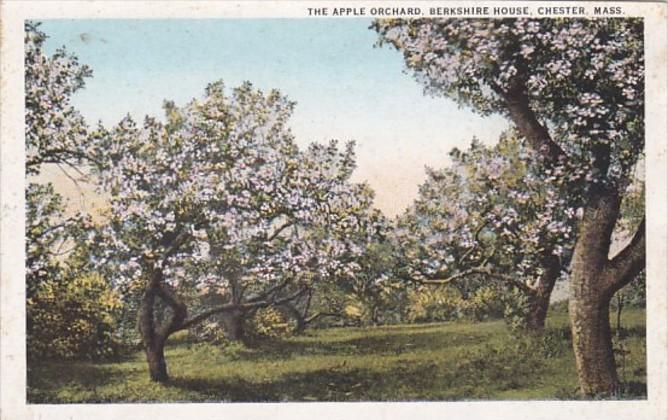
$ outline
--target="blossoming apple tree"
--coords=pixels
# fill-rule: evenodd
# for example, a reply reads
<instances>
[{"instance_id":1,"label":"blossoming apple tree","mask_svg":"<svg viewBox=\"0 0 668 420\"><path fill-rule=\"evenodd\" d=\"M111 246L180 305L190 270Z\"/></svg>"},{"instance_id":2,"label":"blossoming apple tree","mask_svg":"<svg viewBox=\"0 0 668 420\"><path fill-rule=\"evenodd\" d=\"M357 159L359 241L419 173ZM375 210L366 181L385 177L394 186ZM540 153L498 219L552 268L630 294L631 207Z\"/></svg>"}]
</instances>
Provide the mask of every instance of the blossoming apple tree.
<instances>
[{"instance_id":1,"label":"blossoming apple tree","mask_svg":"<svg viewBox=\"0 0 668 420\"><path fill-rule=\"evenodd\" d=\"M335 142L299 150L286 124L294 105L275 90L265 95L246 83L227 94L221 81L208 86L204 97L179 108L167 103L168 118L165 124L148 117L142 126L127 118L111 131L100 129L96 135L98 147L106 152L99 172L105 188L111 195L109 223L101 234L106 244L98 258L97 264L116 267L113 274L117 284L133 284L141 293L138 321L152 380L166 381L168 377L163 351L165 342L172 333L192 327L214 315L224 314L233 319L232 330L239 327L243 315L258 308L283 304L301 296L322 276L333 271L350 275L354 265L338 258L351 248L343 239L346 231L354 228L371 204L365 186L348 182L354 166L353 144L349 144L341 151ZM189 311L189 297L198 293L220 294L223 302L214 306L196 305L195 311Z\"/></svg>"},{"instance_id":2,"label":"blossoming apple tree","mask_svg":"<svg viewBox=\"0 0 668 420\"><path fill-rule=\"evenodd\" d=\"M343 227L334 230L328 229L330 236L333 232L338 235L339 242L345 245L345 251L340 253L339 263L343 263L352 269L346 273L339 270L329 270L320 275L320 281L313 285L304 296L284 306L288 315L296 321L295 332L300 332L310 324L325 317L343 322L347 321L380 323L388 313L394 311L392 315L399 316L398 299L403 291L398 281L394 281L393 273L395 260L393 244L388 239L392 231L392 223L378 210L357 212ZM371 204L372 192L368 189L361 193ZM353 307L354 314L349 313Z\"/></svg>"},{"instance_id":3,"label":"blossoming apple tree","mask_svg":"<svg viewBox=\"0 0 668 420\"><path fill-rule=\"evenodd\" d=\"M582 220L578 223L570 276L570 312L573 344L582 393L587 395L614 394L618 388L609 321L609 302L615 292L630 282L645 266L645 223L640 223L627 246L610 256L611 234L619 217L619 208L635 166L644 152L644 71L643 24L641 19L584 19L566 18L561 19L453 19L377 20L373 26L383 43L389 43L402 52L407 66L430 94L446 96L483 115L498 113L508 117L550 171L559 173L558 179L569 188L572 201L583 209Z\"/></svg>"},{"instance_id":4,"label":"blossoming apple tree","mask_svg":"<svg viewBox=\"0 0 668 420\"><path fill-rule=\"evenodd\" d=\"M504 135L496 146L489 148L475 140L465 153L455 149L451 154L452 163L448 168L438 170L428 169L427 180L420 188L419 196L410 209L399 219L396 239L400 242L404 264L404 276L418 283L438 285L455 284L461 290L468 290L477 283L492 281L508 292L518 294L522 299L510 299L509 316L520 318L514 322L533 332L539 332L543 329L552 290L569 258L572 246L572 234L575 210L569 207L562 188L555 181L554 175L546 176L530 151L514 135Z\"/></svg>"}]
</instances>

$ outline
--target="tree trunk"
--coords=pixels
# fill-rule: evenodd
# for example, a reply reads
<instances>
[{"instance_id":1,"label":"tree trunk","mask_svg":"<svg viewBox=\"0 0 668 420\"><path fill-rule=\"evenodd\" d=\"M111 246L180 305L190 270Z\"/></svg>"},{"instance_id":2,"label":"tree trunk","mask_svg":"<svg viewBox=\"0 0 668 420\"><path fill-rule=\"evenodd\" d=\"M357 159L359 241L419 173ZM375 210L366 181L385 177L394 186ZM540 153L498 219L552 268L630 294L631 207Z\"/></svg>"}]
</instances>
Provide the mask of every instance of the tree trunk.
<instances>
[{"instance_id":1,"label":"tree trunk","mask_svg":"<svg viewBox=\"0 0 668 420\"><path fill-rule=\"evenodd\" d=\"M540 295L530 296L529 311L527 319L527 330L532 333L537 334L542 334L544 331L546 319L549 307L550 299L549 295L545 296Z\"/></svg>"},{"instance_id":2,"label":"tree trunk","mask_svg":"<svg viewBox=\"0 0 668 420\"><path fill-rule=\"evenodd\" d=\"M612 336L610 327L609 310L610 298L601 296L585 287L575 287L582 293L575 292L569 303L573 343L580 383L581 392L586 396L609 395L615 395L618 389L618 382L612 345Z\"/></svg>"},{"instance_id":3,"label":"tree trunk","mask_svg":"<svg viewBox=\"0 0 668 420\"><path fill-rule=\"evenodd\" d=\"M223 327L225 334L226 338L231 341L239 341L243 339L244 335L243 322L245 318L245 312L237 310L223 314L222 319Z\"/></svg>"},{"instance_id":4,"label":"tree trunk","mask_svg":"<svg viewBox=\"0 0 668 420\"><path fill-rule=\"evenodd\" d=\"M569 306L573 344L582 393L589 396L598 395L612 395L617 391L618 385L613 353L609 319L609 304L614 293L630 281L645 267L645 221L640 224L631 242L611 260L608 259L610 250L611 236L618 217L621 197L615 186L608 185L605 178L610 164L610 145L601 143L592 148L592 169L599 182L588 184L588 197L583 216L578 228L577 239L571 263L570 293ZM542 125L531 108L522 80L519 78L507 92L493 87L506 102L510 117L518 129L526 138L533 149L543 155L547 165L562 164L568 162L568 157L552 139L546 127Z\"/></svg>"},{"instance_id":5,"label":"tree trunk","mask_svg":"<svg viewBox=\"0 0 668 420\"><path fill-rule=\"evenodd\" d=\"M305 330L307 325L307 321L305 317L292 303L287 303L281 306L281 307L286 315L294 320L296 324L292 332L293 334L297 335L302 334Z\"/></svg>"},{"instance_id":6,"label":"tree trunk","mask_svg":"<svg viewBox=\"0 0 668 420\"><path fill-rule=\"evenodd\" d=\"M166 363L164 355L164 347L165 339L159 335L156 330L154 308L157 291L155 286L150 286L145 292L140 306L138 324L147 361L151 380L158 382L166 382L168 378Z\"/></svg>"},{"instance_id":7,"label":"tree trunk","mask_svg":"<svg viewBox=\"0 0 668 420\"><path fill-rule=\"evenodd\" d=\"M594 396L615 395L618 388L618 382L613 351L609 315L609 307L615 286L611 274L606 271L609 265L608 255L610 248L612 232L619 212L620 198L615 192L602 190L595 192L586 207L578 230L578 234L571 264L569 311L574 350L581 391L585 396Z\"/></svg>"},{"instance_id":8,"label":"tree trunk","mask_svg":"<svg viewBox=\"0 0 668 420\"><path fill-rule=\"evenodd\" d=\"M558 257L552 254L545 256L542 267L544 271L539 280L534 293L529 295L529 303L530 307L527 322L527 327L530 332L540 334L544 333L545 324L550 302L550 298L556 282L559 277L561 270L561 263Z\"/></svg>"},{"instance_id":9,"label":"tree trunk","mask_svg":"<svg viewBox=\"0 0 668 420\"><path fill-rule=\"evenodd\" d=\"M157 382L167 382L169 378L168 376L166 363L164 355L164 342L161 340L152 346L146 346L145 351L149 368L150 379Z\"/></svg>"},{"instance_id":10,"label":"tree trunk","mask_svg":"<svg viewBox=\"0 0 668 420\"><path fill-rule=\"evenodd\" d=\"M151 380L164 383L169 379L166 362L164 355L164 347L168 337L181 326L187 314L186 308L170 287L162 283L162 273L156 273L148 285L143 295L138 314L138 328L141 335L146 356ZM158 296L163 302L170 307L172 314L161 322L155 320L155 304Z\"/></svg>"}]
</instances>

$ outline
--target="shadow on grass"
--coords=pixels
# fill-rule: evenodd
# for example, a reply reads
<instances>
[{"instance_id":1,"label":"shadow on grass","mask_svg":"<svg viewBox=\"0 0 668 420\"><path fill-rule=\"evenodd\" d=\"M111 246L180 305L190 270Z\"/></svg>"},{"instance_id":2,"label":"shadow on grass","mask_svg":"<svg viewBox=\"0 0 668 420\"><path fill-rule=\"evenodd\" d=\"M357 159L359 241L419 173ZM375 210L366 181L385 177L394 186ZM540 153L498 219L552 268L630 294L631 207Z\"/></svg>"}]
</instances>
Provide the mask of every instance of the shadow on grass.
<instances>
[{"instance_id":1,"label":"shadow on grass","mask_svg":"<svg viewBox=\"0 0 668 420\"><path fill-rule=\"evenodd\" d=\"M250 349L255 350L245 353L240 358L244 360L289 359L296 356L319 355L368 355L373 354L381 356L390 355L397 355L422 349L427 350L479 344L485 341L486 337L474 334L413 331L409 334L392 333L326 342L310 342L306 344L300 340L260 340L251 344Z\"/></svg>"},{"instance_id":2,"label":"shadow on grass","mask_svg":"<svg viewBox=\"0 0 668 420\"><path fill-rule=\"evenodd\" d=\"M287 373L268 381L239 377L174 377L168 385L192 392L207 401L257 402L282 401L341 401L454 400L489 398L501 391L530 388L540 380L547 366L538 352L522 353L525 348L486 345L472 350L464 349L459 350L451 363L445 365L428 358L417 361L413 359L391 359L382 367L356 368L346 367L345 362L336 366L304 372Z\"/></svg>"},{"instance_id":3,"label":"shadow on grass","mask_svg":"<svg viewBox=\"0 0 668 420\"><path fill-rule=\"evenodd\" d=\"M466 355L463 361L445 369L433 362L427 361L420 363L398 360L381 371L364 368L348 368L341 366L334 368L287 374L271 381L255 381L240 377L212 378L174 377L167 386L176 387L188 393L196 393L199 399L206 401L244 402L317 401L432 401L473 400L489 398L500 391L526 388L534 385L541 375L541 368L532 362L524 368L517 367L524 362L518 360L517 364L509 363L507 358L500 358L496 355Z\"/></svg>"},{"instance_id":4,"label":"shadow on grass","mask_svg":"<svg viewBox=\"0 0 668 420\"><path fill-rule=\"evenodd\" d=\"M417 366L395 366L390 372L380 372L367 369L321 369L308 372L288 374L276 380L265 382L254 382L240 377L219 379L178 377L170 380L168 386L198 393L205 401L249 402L308 401L364 401L395 400L408 389L415 395L412 399L428 399L428 390L433 389L437 380L437 370L433 364L428 363ZM436 395L430 399L438 399ZM421 394L426 396L419 398Z\"/></svg>"},{"instance_id":5,"label":"shadow on grass","mask_svg":"<svg viewBox=\"0 0 668 420\"><path fill-rule=\"evenodd\" d=\"M110 383L127 381L128 370L120 370L112 364L91 364L87 362L80 362L65 361L60 363L56 362L42 363L31 368L31 364L28 365L26 394L27 403L44 403L63 402L53 395L52 390L67 388L74 390L92 391L94 395L97 388L102 387Z\"/></svg>"}]
</instances>

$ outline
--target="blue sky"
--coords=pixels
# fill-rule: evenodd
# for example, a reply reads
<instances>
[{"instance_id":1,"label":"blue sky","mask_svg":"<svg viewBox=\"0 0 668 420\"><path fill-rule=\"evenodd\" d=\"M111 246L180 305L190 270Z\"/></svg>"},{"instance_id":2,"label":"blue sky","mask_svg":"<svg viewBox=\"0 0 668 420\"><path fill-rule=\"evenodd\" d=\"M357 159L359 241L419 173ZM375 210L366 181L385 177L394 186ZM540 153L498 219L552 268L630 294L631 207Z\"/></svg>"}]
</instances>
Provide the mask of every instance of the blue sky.
<instances>
[{"instance_id":1,"label":"blue sky","mask_svg":"<svg viewBox=\"0 0 668 420\"><path fill-rule=\"evenodd\" d=\"M222 78L230 88L247 80L263 90L276 88L298 103L290 126L300 144L335 139L357 141L358 167L354 179L368 181L376 191L376 205L390 216L402 211L416 195L418 186L424 179L424 166L442 167L448 163L447 153L453 146L465 147L474 135L487 143L493 143L507 124L501 117L481 118L445 99L424 96L421 86L405 73L401 54L387 47L374 48L376 36L366 19L310 19L122 20L50 20L42 22L42 30L48 34L47 49L51 51L64 45L95 72L83 91L76 94L74 102L91 124L100 119L107 126L115 123L128 113L140 120L145 114L161 116L163 99L172 99L179 105L201 95L208 83Z\"/></svg>"}]
</instances>

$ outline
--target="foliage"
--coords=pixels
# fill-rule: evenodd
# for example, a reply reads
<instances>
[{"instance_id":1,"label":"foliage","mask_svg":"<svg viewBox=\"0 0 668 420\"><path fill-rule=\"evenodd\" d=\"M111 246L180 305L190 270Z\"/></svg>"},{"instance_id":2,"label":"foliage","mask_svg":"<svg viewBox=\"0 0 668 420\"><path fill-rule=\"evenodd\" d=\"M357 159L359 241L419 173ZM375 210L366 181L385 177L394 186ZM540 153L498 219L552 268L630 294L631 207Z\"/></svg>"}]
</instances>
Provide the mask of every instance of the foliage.
<instances>
[{"instance_id":1,"label":"foliage","mask_svg":"<svg viewBox=\"0 0 668 420\"><path fill-rule=\"evenodd\" d=\"M377 210L370 215L367 223L363 225L353 236L348 236L348 240L354 241L361 251L353 257L358 268L354 275L346 281L336 283L344 300L337 304L330 305L329 311L338 310L346 317L361 325L390 323L399 321L406 294L405 287L396 277L396 250L389 237L392 233L392 224Z\"/></svg>"},{"instance_id":2,"label":"foliage","mask_svg":"<svg viewBox=\"0 0 668 420\"><path fill-rule=\"evenodd\" d=\"M503 295L501 304L504 318L512 333L518 333L527 332L529 312L531 310L528 296L517 289L512 289Z\"/></svg>"},{"instance_id":3,"label":"foliage","mask_svg":"<svg viewBox=\"0 0 668 420\"><path fill-rule=\"evenodd\" d=\"M421 288L411 289L408 294L408 302L406 310L406 321L411 322L423 323L426 322L436 322L453 320L462 316L463 302L461 295L457 289L450 287L444 287L442 288Z\"/></svg>"},{"instance_id":4,"label":"foliage","mask_svg":"<svg viewBox=\"0 0 668 420\"><path fill-rule=\"evenodd\" d=\"M504 302L501 294L499 288L493 287L485 286L475 290L463 303L463 310L464 314L477 321L481 321L490 318L499 318L505 314L504 309L517 304L517 300L513 299L509 302Z\"/></svg>"},{"instance_id":5,"label":"foliage","mask_svg":"<svg viewBox=\"0 0 668 420\"><path fill-rule=\"evenodd\" d=\"M60 264L56 257L58 247L64 243L67 226L63 222L62 197L54 192L53 186L49 184L44 185L33 183L29 183L26 190L26 298L34 298L42 284L51 281L56 281L60 273Z\"/></svg>"},{"instance_id":6,"label":"foliage","mask_svg":"<svg viewBox=\"0 0 668 420\"><path fill-rule=\"evenodd\" d=\"M46 35L38 29L39 24L28 21L25 25L25 114L26 170L28 175L38 175L45 164L52 164L72 166L79 162L85 148L86 127L81 116L70 104L70 97L74 92L83 87L85 78L90 76L90 70L85 66L79 65L76 57L68 54L64 49L59 49L53 56L47 56L42 49ZM58 273L59 264L56 258L58 247L63 245L70 221L64 218L62 197L56 193L51 184L39 184L29 181L26 190L26 273L27 295L30 299L42 282L54 280Z\"/></svg>"},{"instance_id":7,"label":"foliage","mask_svg":"<svg viewBox=\"0 0 668 420\"><path fill-rule=\"evenodd\" d=\"M208 320L194 326L188 330L188 340L195 343L207 343L215 345L222 345L227 344L227 340L225 336L225 333L219 322L212 320Z\"/></svg>"},{"instance_id":8,"label":"foliage","mask_svg":"<svg viewBox=\"0 0 668 420\"><path fill-rule=\"evenodd\" d=\"M100 276L94 273L77 276L67 276L62 279L43 282L35 292L33 297L27 300L28 330L27 337L29 358L42 358L46 357L98 359L117 356L121 349L120 344L115 336L116 318L121 302L117 293L110 289L108 283Z\"/></svg>"},{"instance_id":9,"label":"foliage","mask_svg":"<svg viewBox=\"0 0 668 420\"><path fill-rule=\"evenodd\" d=\"M534 155L514 133L506 133L494 147L487 147L474 139L469 149L463 152L456 149L451 152L451 166L438 170L428 169L426 182L420 187L418 198L399 220L395 238L401 251L403 275L412 281L428 284L450 283L459 289L468 306L467 313L477 319L486 316L495 316L505 311L511 325L517 327L526 323L528 303L557 280L562 267L567 264L572 249L576 210L569 206L563 190L544 174L542 165L536 162ZM551 264L558 266L546 274ZM482 315L485 308L490 310L490 314Z\"/></svg>"},{"instance_id":10,"label":"foliage","mask_svg":"<svg viewBox=\"0 0 668 420\"><path fill-rule=\"evenodd\" d=\"M63 48L58 49L53 55L47 56L44 51L45 34L39 30L39 24L27 20L25 27L25 129L26 155L26 171L28 175L38 174L43 164L57 164L73 167L78 163L91 157L90 144L86 141L87 129L82 116L70 103L71 96L85 85L85 79L93 75L89 67L79 64L76 56L70 54Z\"/></svg>"},{"instance_id":11,"label":"foliage","mask_svg":"<svg viewBox=\"0 0 668 420\"><path fill-rule=\"evenodd\" d=\"M245 330L251 338L276 338L289 336L292 331L291 326L287 318L278 309L271 307L266 308L262 308L256 311L253 316L246 320L246 326Z\"/></svg>"},{"instance_id":12,"label":"foliage","mask_svg":"<svg viewBox=\"0 0 668 420\"><path fill-rule=\"evenodd\" d=\"M372 26L379 34L381 43L388 42L402 52L407 66L430 93L447 97L483 115L498 113L509 119L529 145L544 168L543 173L568 192L567 205L575 209L582 208L571 266L571 309L574 348L582 393L588 395L611 395L617 393L618 383L608 325L601 326L600 309L609 305L610 296L627 284L645 267L645 218L636 229L631 241L611 258L611 234L620 216L620 204L644 152L644 21L638 18L490 19L467 19L387 19L375 21Z\"/></svg>"},{"instance_id":13,"label":"foliage","mask_svg":"<svg viewBox=\"0 0 668 420\"><path fill-rule=\"evenodd\" d=\"M511 323L513 319L509 311L517 307L523 296L511 295L494 286L482 286L475 289L467 296L463 296L460 290L453 286L443 286L439 287L419 287L410 290L408 294L408 302L406 306L406 322L437 322L455 320L463 318L476 322L480 322L484 320L504 318Z\"/></svg>"},{"instance_id":14,"label":"foliage","mask_svg":"<svg viewBox=\"0 0 668 420\"><path fill-rule=\"evenodd\" d=\"M293 105L275 91L265 96L247 84L235 90L231 98L225 96L222 84L211 84L203 101L194 101L180 112L184 119L176 128L148 119L141 129L128 118L104 139L111 146L110 161L103 174L111 192L113 213L109 231L114 248L128 255L119 267L118 281L127 281L140 277L148 264L163 269L171 284L191 282L185 275L187 263L209 258L220 273L208 272L192 280L202 286L231 287L220 281L230 282L232 277L255 278L255 288L293 276L306 282L298 272L290 273L308 262L315 265L310 256L321 259L337 249L322 247L319 255L313 255L316 250L307 248L308 240L297 240L296 234L281 236L282 230L298 225L308 225L321 215L316 213L321 206L331 205L339 211L344 211L343 205L321 199L326 193L347 187L342 183L349 175L352 163L352 148L339 155L335 142L325 147L314 145L304 154L299 153L285 124ZM364 186L353 186L348 198L355 199L354 194ZM343 191L336 199L341 200L347 192Z\"/></svg>"},{"instance_id":15,"label":"foliage","mask_svg":"<svg viewBox=\"0 0 668 420\"><path fill-rule=\"evenodd\" d=\"M294 104L276 90L265 94L247 83L229 91L220 81L207 86L204 97L179 107L170 102L165 103L166 123L147 117L141 126L128 117L110 131L100 126L93 136L98 158L95 169L103 187L111 196L106 225L82 239L89 252L91 266L105 271L134 313L141 315L140 328L144 342L154 336L161 344L171 334L228 311L237 311L243 319L262 308L281 305L301 297L318 282L347 282L358 268L357 259L364 245L349 238L364 238L365 232L373 232L375 222L370 208L373 196L367 185L349 182L355 163L353 142L341 148L335 140L325 144L313 144L304 150L298 148L287 125ZM267 312L260 312L265 318L246 323L255 335L279 335ZM166 372L152 372L154 380L166 380ZM138 307L140 301L151 309ZM212 336L204 330L199 336Z\"/></svg>"},{"instance_id":16,"label":"foliage","mask_svg":"<svg viewBox=\"0 0 668 420\"><path fill-rule=\"evenodd\" d=\"M508 94L525 93L530 108L538 120L546 122L550 129L552 136L568 157L568 162L553 162L555 178L567 183L608 183L624 190L629 175L642 153L644 145L644 77L643 24L641 19L576 19L442 19L376 20L374 27L380 36L380 43L390 43L402 52L407 66L430 94L446 96L483 114L500 113L508 115ZM610 160L608 168L596 167L603 148ZM556 157L554 149L543 154L547 159ZM569 166L559 168L559 163Z\"/></svg>"}]
</instances>

